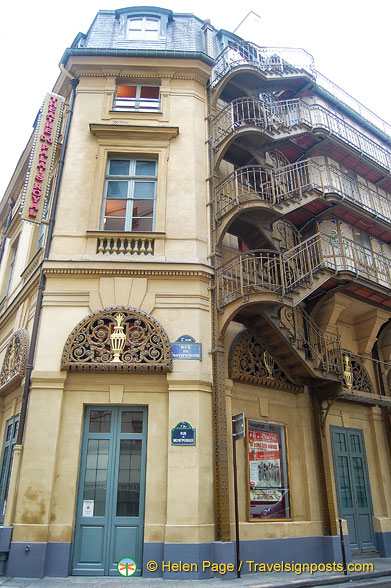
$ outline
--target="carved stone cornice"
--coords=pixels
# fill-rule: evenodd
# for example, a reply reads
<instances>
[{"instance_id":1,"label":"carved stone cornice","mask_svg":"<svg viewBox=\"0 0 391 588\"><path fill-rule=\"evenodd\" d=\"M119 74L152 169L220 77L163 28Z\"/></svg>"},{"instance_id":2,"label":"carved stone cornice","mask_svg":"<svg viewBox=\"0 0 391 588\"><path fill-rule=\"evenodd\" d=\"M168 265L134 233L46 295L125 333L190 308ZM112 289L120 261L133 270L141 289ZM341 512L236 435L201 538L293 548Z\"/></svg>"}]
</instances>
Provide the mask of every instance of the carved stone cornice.
<instances>
[{"instance_id":1,"label":"carved stone cornice","mask_svg":"<svg viewBox=\"0 0 391 588\"><path fill-rule=\"evenodd\" d=\"M9 390L18 386L25 375L29 342L29 337L27 329L20 328L12 334L11 338L7 346L0 375L0 394L2 395Z\"/></svg>"},{"instance_id":2,"label":"carved stone cornice","mask_svg":"<svg viewBox=\"0 0 391 588\"><path fill-rule=\"evenodd\" d=\"M181 270L169 269L165 270L144 268L143 269L123 268L110 268L94 267L91 262L91 267L48 267L44 268L44 274L48 276L53 275L95 275L100 277L105 276L147 277L172 277L195 278L201 279L209 281L212 277L212 274L202 270ZM125 265L129 265L128 261Z\"/></svg>"},{"instance_id":3,"label":"carved stone cornice","mask_svg":"<svg viewBox=\"0 0 391 588\"><path fill-rule=\"evenodd\" d=\"M142 80L149 79L155 80L164 79L168 79L196 81L201 84L205 85L205 80L193 74L187 74L179 75L176 73L161 73L160 71L155 73L150 74L141 72L139 73L124 73L121 69L117 69L117 71L87 72L82 72L78 73L78 78L94 78L115 77L122 80L125 79L134 80L138 79Z\"/></svg>"},{"instance_id":4,"label":"carved stone cornice","mask_svg":"<svg viewBox=\"0 0 391 588\"><path fill-rule=\"evenodd\" d=\"M84 318L72 331L65 344L61 362L61 369L76 372L147 373L164 373L172 370L172 353L171 344L165 330L152 316L141 310L125 306L112 306L93 313Z\"/></svg>"},{"instance_id":5,"label":"carved stone cornice","mask_svg":"<svg viewBox=\"0 0 391 588\"><path fill-rule=\"evenodd\" d=\"M143 125L119 124L90 123L90 132L95 136L102 139L112 138L131 139L155 139L167 141L178 136L180 128L176 127Z\"/></svg>"}]
</instances>

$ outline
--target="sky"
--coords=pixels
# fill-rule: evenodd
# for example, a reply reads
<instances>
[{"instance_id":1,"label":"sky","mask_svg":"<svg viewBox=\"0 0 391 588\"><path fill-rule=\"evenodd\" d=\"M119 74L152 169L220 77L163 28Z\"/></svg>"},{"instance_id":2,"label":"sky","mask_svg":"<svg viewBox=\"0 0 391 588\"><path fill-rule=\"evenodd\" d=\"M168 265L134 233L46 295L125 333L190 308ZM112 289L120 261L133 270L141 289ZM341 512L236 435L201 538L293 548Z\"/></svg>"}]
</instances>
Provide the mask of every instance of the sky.
<instances>
[{"instance_id":1,"label":"sky","mask_svg":"<svg viewBox=\"0 0 391 588\"><path fill-rule=\"evenodd\" d=\"M209 19L214 27L234 31L251 10L261 19L248 18L236 32L242 37L263 46L303 48L314 56L316 69L341 87L388 122L391 122L391 79L389 74L391 2L387 0L329 0L323 3L318 0L278 0L270 1L242 0L236 3L231 0L196 1L192 0L153 1L145 0L132 3L122 0L71 0L40 3L33 0L21 0L15 4L7 0L3 8L0 26L0 58L2 90L0 94L1 130L0 198L4 192L31 133L34 120L46 93L51 91L59 73L58 64L65 49L70 46L78 32L86 33L99 9L117 9L132 5L167 7L175 12L192 13L202 19Z\"/></svg>"}]
</instances>

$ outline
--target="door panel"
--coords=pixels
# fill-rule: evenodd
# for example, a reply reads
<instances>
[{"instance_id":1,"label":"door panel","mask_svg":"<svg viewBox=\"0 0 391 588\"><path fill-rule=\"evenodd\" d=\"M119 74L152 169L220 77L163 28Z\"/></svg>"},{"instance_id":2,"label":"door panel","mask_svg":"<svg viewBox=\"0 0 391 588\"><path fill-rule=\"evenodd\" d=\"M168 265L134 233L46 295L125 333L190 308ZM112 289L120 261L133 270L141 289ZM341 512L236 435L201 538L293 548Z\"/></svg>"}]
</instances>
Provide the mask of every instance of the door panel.
<instances>
[{"instance_id":1,"label":"door panel","mask_svg":"<svg viewBox=\"0 0 391 588\"><path fill-rule=\"evenodd\" d=\"M361 430L336 427L331 427L331 433L339 512L340 516L347 520L351 548L353 553L362 553L376 550L372 518L372 505L363 434Z\"/></svg>"},{"instance_id":2,"label":"door panel","mask_svg":"<svg viewBox=\"0 0 391 588\"><path fill-rule=\"evenodd\" d=\"M139 556L137 558L139 541L139 527L128 527L116 526L114 530L114 541L111 565L110 571L110 575L117 575L117 562L121 559L128 556L129 553L134 555L133 559L137 562L138 569L141 563L141 560Z\"/></svg>"},{"instance_id":3,"label":"door panel","mask_svg":"<svg viewBox=\"0 0 391 588\"><path fill-rule=\"evenodd\" d=\"M86 411L82 450L75 531L73 566L73 575L118 575L117 566L118 560L124 557L130 557L136 561L139 575L142 568L142 553L146 448L146 408L140 407L132 409L128 407L94 408L89 406Z\"/></svg>"},{"instance_id":4,"label":"door panel","mask_svg":"<svg viewBox=\"0 0 391 588\"><path fill-rule=\"evenodd\" d=\"M100 565L103 557L104 531L104 527L94 526L95 527L82 526L81 529L80 554L80 560L81 562Z\"/></svg>"}]
</instances>

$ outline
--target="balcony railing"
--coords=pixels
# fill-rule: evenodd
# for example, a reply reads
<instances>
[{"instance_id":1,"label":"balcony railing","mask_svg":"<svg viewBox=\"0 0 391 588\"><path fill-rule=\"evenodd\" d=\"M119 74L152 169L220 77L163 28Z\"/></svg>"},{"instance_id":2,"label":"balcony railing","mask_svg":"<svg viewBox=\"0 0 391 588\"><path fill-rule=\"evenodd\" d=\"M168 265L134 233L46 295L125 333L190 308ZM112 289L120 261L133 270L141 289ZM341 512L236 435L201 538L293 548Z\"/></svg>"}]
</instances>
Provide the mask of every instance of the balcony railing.
<instances>
[{"instance_id":1,"label":"balcony railing","mask_svg":"<svg viewBox=\"0 0 391 588\"><path fill-rule=\"evenodd\" d=\"M391 260L381 253L375 252L371 249L341 235L334 235L330 236L322 235L322 252L324 267L328 267L336 271L350 271L377 284L379 284L387 288L391 288Z\"/></svg>"},{"instance_id":2,"label":"balcony railing","mask_svg":"<svg viewBox=\"0 0 391 588\"><path fill-rule=\"evenodd\" d=\"M246 166L237 169L215 187L214 194L215 217L218 222L225 214L251 200L257 200L272 207L288 201L293 200L314 189L326 194L336 193L363 209L391 224L391 201L371 188L331 166L319 164L309 159L300 161L278 169L265 169L260 166Z\"/></svg>"},{"instance_id":3,"label":"balcony railing","mask_svg":"<svg viewBox=\"0 0 391 588\"><path fill-rule=\"evenodd\" d=\"M391 289L391 261L385 256L340 235L329 235L317 233L283 254L268 250L243 251L217 269L218 304L221 311L227 304L241 298L246 301L251 293L266 291L278 294L282 298L287 294L298 288L303 284L310 288L317 273L322 269L330 269L334 272L349 271L375 283ZM313 287L317 287L316 281Z\"/></svg>"},{"instance_id":4,"label":"balcony railing","mask_svg":"<svg viewBox=\"0 0 391 588\"><path fill-rule=\"evenodd\" d=\"M268 77L298 74L304 71L312 77L317 83L321 87L390 137L391 135L391 126L377 115L354 98L341 88L315 69L313 56L302 49L288 48L270 48L260 47L252 43L244 42L231 42L218 56L210 77L210 88L215 88L219 81L233 69L239 66L250 65Z\"/></svg>"},{"instance_id":5,"label":"balcony railing","mask_svg":"<svg viewBox=\"0 0 391 588\"><path fill-rule=\"evenodd\" d=\"M313 180L309 174L310 170L309 161L305 160L277 170L267 170L258 165L241 167L230 174L225 180L218 184L214 190L214 199L216 220L220 219L228 212L249 200L258 200L272 206L296 197L313 188Z\"/></svg>"},{"instance_id":6,"label":"balcony railing","mask_svg":"<svg viewBox=\"0 0 391 588\"><path fill-rule=\"evenodd\" d=\"M132 255L154 255L154 239L152 238L142 236L119 236L115 234L108 234L97 237L97 248L96 252L107 255L115 255L119 254Z\"/></svg>"},{"instance_id":7,"label":"balcony railing","mask_svg":"<svg viewBox=\"0 0 391 588\"><path fill-rule=\"evenodd\" d=\"M284 74L290 74L304 70L313 77L314 65L312 56L303 49L287 48L262 48L252 43L240 42L231 42L218 56L210 77L210 87L213 89L224 76L236 67L241 66L250 65L265 75L272 76L280 76Z\"/></svg>"},{"instance_id":8,"label":"balcony railing","mask_svg":"<svg viewBox=\"0 0 391 588\"><path fill-rule=\"evenodd\" d=\"M226 138L239 132L245 126L257 127L270 136L276 138L283 133L289 135L297 131L302 132L305 128L313 131L322 130L354 149L358 154L366 156L389 172L391 171L391 152L373 140L321 105L317 104L310 105L298 99L269 103L247 97L237 99L226 105L212 120L212 134L211 141L212 147L216 150Z\"/></svg>"},{"instance_id":9,"label":"balcony railing","mask_svg":"<svg viewBox=\"0 0 391 588\"><path fill-rule=\"evenodd\" d=\"M323 267L322 250L321 241L323 236L319 233L312 236L287 252L283 254L268 250L261 250L249 251L240 253L217 269L218 301L220 310L227 304L241 297L245 300L251 292L262 291L268 291L283 296L291 291L304 280L312 281L314 274Z\"/></svg>"},{"instance_id":10,"label":"balcony railing","mask_svg":"<svg viewBox=\"0 0 391 588\"><path fill-rule=\"evenodd\" d=\"M294 343L297 348L303 350L307 358L312 360L318 369L334 374L341 375L343 371L342 364L342 355L339 335L321 330L304 310L297 308L287 307L283 307L280 316L282 327L288 330L290 340Z\"/></svg>"}]
</instances>

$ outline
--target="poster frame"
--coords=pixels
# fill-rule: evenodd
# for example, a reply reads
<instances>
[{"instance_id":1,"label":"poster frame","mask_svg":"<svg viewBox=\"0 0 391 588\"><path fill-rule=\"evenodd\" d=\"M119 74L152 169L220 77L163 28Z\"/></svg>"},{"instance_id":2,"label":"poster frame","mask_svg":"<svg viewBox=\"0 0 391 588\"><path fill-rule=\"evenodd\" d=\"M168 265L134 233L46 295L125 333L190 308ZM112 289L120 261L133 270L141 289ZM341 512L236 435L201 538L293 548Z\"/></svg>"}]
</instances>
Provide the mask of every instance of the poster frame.
<instances>
[{"instance_id":1,"label":"poster frame","mask_svg":"<svg viewBox=\"0 0 391 588\"><path fill-rule=\"evenodd\" d=\"M285 522L293 521L294 519L292 494L291 477L290 462L289 449L288 428L286 424L272 421L268 421L246 417L246 427L245 448L246 454L245 458L246 462L247 478L247 521L251 523ZM251 518L250 482L250 470L249 447L249 421L267 425L274 425L283 428L285 433L285 447L287 467L288 484L289 490L290 517L284 518Z\"/></svg>"}]
</instances>

